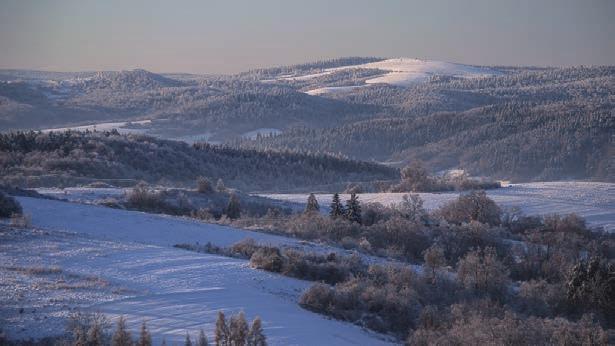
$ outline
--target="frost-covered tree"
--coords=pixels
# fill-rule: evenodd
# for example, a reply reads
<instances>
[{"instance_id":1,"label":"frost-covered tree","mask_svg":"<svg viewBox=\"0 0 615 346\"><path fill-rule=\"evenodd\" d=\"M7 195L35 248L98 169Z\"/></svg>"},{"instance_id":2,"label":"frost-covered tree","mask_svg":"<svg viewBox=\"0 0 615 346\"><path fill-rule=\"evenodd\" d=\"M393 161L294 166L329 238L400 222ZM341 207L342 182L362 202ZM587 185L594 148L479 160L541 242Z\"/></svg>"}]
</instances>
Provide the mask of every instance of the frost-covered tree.
<instances>
[{"instance_id":1,"label":"frost-covered tree","mask_svg":"<svg viewBox=\"0 0 615 346\"><path fill-rule=\"evenodd\" d=\"M419 195L410 193L412 194L403 194L402 201L397 205L397 209L402 213L405 218L418 222L422 221L426 217L426 212L423 206L423 201Z\"/></svg>"},{"instance_id":2,"label":"frost-covered tree","mask_svg":"<svg viewBox=\"0 0 615 346\"><path fill-rule=\"evenodd\" d=\"M184 345L185 346L192 346L192 342L190 336L188 332L186 332L185 340Z\"/></svg>"},{"instance_id":3,"label":"frost-covered tree","mask_svg":"<svg viewBox=\"0 0 615 346\"><path fill-rule=\"evenodd\" d=\"M223 312L219 311L216 323L215 336L215 342L216 346L231 346L230 339L230 331L227 325L225 316Z\"/></svg>"},{"instance_id":4,"label":"frost-covered tree","mask_svg":"<svg viewBox=\"0 0 615 346\"><path fill-rule=\"evenodd\" d=\"M213 188L211 182L206 178L201 176L197 178L197 191L200 193L209 193L213 192Z\"/></svg>"},{"instance_id":5,"label":"frost-covered tree","mask_svg":"<svg viewBox=\"0 0 615 346\"><path fill-rule=\"evenodd\" d=\"M330 207L330 217L333 218L337 218L343 216L344 216L345 213L344 206L343 206L338 193L334 193Z\"/></svg>"},{"instance_id":6,"label":"frost-covered tree","mask_svg":"<svg viewBox=\"0 0 615 346\"><path fill-rule=\"evenodd\" d=\"M197 342L197 346L208 346L209 344L207 337L204 332L203 329L200 329L198 338Z\"/></svg>"},{"instance_id":7,"label":"frost-covered tree","mask_svg":"<svg viewBox=\"0 0 615 346\"><path fill-rule=\"evenodd\" d=\"M349 221L358 223L362 223L362 215L360 203L357 194L352 193L350 199L347 201L345 211L345 216Z\"/></svg>"},{"instance_id":8,"label":"frost-covered tree","mask_svg":"<svg viewBox=\"0 0 615 346\"><path fill-rule=\"evenodd\" d=\"M133 342L131 335L127 327L126 319L122 316L120 316L117 321L116 328L111 341L112 346L132 346Z\"/></svg>"},{"instance_id":9,"label":"frost-covered tree","mask_svg":"<svg viewBox=\"0 0 615 346\"><path fill-rule=\"evenodd\" d=\"M308 197L306 206L305 211L307 213L315 212L319 212L320 209L319 204L314 194L312 193L310 193L310 195Z\"/></svg>"},{"instance_id":10,"label":"frost-covered tree","mask_svg":"<svg viewBox=\"0 0 615 346\"><path fill-rule=\"evenodd\" d=\"M140 331L139 338L136 345L139 346L151 346L152 342L151 335L146 325L146 321L143 321L141 327Z\"/></svg>"},{"instance_id":11,"label":"frost-covered tree","mask_svg":"<svg viewBox=\"0 0 615 346\"><path fill-rule=\"evenodd\" d=\"M441 246L435 244L430 247L424 252L424 258L425 264L427 268L431 269L432 281L434 284L436 281L436 270L446 265L446 260L445 256L444 251Z\"/></svg>"},{"instance_id":12,"label":"frost-covered tree","mask_svg":"<svg viewBox=\"0 0 615 346\"><path fill-rule=\"evenodd\" d=\"M247 341L246 346L267 346L266 338L263 331L262 327L262 323L261 318L257 316L253 321L249 332L247 337Z\"/></svg>"},{"instance_id":13,"label":"frost-covered tree","mask_svg":"<svg viewBox=\"0 0 615 346\"><path fill-rule=\"evenodd\" d=\"M232 345L246 345L246 340L249 330L248 324L245 318L245 313L244 315L243 311L238 314L231 317L230 322L230 339Z\"/></svg>"}]
</instances>

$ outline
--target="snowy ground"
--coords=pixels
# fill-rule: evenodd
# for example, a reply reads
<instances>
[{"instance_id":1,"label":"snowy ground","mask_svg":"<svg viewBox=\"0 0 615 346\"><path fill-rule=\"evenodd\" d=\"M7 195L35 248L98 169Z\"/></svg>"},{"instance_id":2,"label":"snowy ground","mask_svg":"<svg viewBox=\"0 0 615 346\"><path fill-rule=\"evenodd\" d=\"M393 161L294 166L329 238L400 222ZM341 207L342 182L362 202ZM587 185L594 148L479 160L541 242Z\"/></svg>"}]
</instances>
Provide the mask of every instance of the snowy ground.
<instances>
[{"instance_id":1,"label":"snowy ground","mask_svg":"<svg viewBox=\"0 0 615 346\"><path fill-rule=\"evenodd\" d=\"M140 129L126 128L127 125L132 124L137 124L142 125L151 123L151 120L141 120L143 121L121 122L114 122L100 123L88 125L71 127L58 128L46 129L41 132L63 132L68 130L77 131L87 131L85 130L94 131L94 130L101 131L110 131L114 129L123 134L136 133L140 134L145 133L145 129Z\"/></svg>"},{"instance_id":2,"label":"snowy ground","mask_svg":"<svg viewBox=\"0 0 615 346\"><path fill-rule=\"evenodd\" d=\"M147 320L156 340L166 337L168 341L182 342L187 330L194 334L202 327L211 335L217 312L222 309L230 313L244 310L249 320L259 314L264 321L265 331L272 345L306 345L383 344L387 343L381 336L364 331L357 326L329 319L302 309L297 304L298 295L311 283L248 268L247 261L175 249L169 246L178 243L210 242L224 247L249 236L259 242L280 245L314 246L292 239L197 222L190 220L67 202L20 197L19 201L32 219L33 226L46 231L0 231L0 321L4 321L3 327L12 338L34 335L30 332L37 327L40 332L34 336L50 335L60 330L65 317L76 307L102 312L112 317L123 313L135 330L143 319ZM53 270L35 270L31 268L53 268Z\"/></svg>"},{"instance_id":3,"label":"snowy ground","mask_svg":"<svg viewBox=\"0 0 615 346\"><path fill-rule=\"evenodd\" d=\"M256 139L259 134L262 136L268 136L281 134L282 132L281 130L274 128L259 128L242 134L242 137L245 138L252 139Z\"/></svg>"},{"instance_id":4,"label":"snowy ground","mask_svg":"<svg viewBox=\"0 0 615 346\"><path fill-rule=\"evenodd\" d=\"M611 232L615 231L615 184L611 183L583 182L542 182L536 183L514 184L508 187L487 191L488 195L504 208L512 208L517 207L524 213L528 215L543 215L555 213L561 214L576 213L585 218L590 226L601 227ZM444 203L456 199L459 193L419 193L425 202L424 207L429 210L435 209ZM378 202L387 205L400 202L404 193L365 193L358 196L363 203ZM307 194L268 194L261 196L297 203L304 203L307 198ZM329 193L316 196L322 206L327 206L332 197ZM341 195L343 200L349 199L349 195Z\"/></svg>"}]
</instances>

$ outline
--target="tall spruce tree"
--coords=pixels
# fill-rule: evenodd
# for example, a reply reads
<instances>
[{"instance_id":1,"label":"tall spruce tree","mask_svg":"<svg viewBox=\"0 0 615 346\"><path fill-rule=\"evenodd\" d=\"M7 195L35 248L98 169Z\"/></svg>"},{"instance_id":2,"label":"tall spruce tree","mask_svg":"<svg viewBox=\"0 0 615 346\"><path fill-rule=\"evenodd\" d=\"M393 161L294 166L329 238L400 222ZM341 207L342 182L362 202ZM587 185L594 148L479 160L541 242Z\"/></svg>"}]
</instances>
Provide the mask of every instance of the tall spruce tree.
<instances>
[{"instance_id":1,"label":"tall spruce tree","mask_svg":"<svg viewBox=\"0 0 615 346\"><path fill-rule=\"evenodd\" d=\"M349 221L358 223L362 223L361 207L356 193L352 193L350 199L346 202L345 216Z\"/></svg>"},{"instance_id":2,"label":"tall spruce tree","mask_svg":"<svg viewBox=\"0 0 615 346\"><path fill-rule=\"evenodd\" d=\"M341 216L344 216L345 212L344 207L342 204L338 193L334 193L331 204L330 217L333 218L337 218Z\"/></svg>"},{"instance_id":3,"label":"tall spruce tree","mask_svg":"<svg viewBox=\"0 0 615 346\"><path fill-rule=\"evenodd\" d=\"M314 194L312 193L311 192L308 198L305 210L305 213L319 212L320 209L319 204Z\"/></svg>"},{"instance_id":4,"label":"tall spruce tree","mask_svg":"<svg viewBox=\"0 0 615 346\"><path fill-rule=\"evenodd\" d=\"M186 332L185 343L184 345L187 346L192 346L192 340L191 342L190 336L188 332Z\"/></svg>"},{"instance_id":5,"label":"tall spruce tree","mask_svg":"<svg viewBox=\"0 0 615 346\"><path fill-rule=\"evenodd\" d=\"M241 215L241 208L239 199L236 194L231 194L228 204L226 208L225 213L228 217L232 219L236 219L240 217Z\"/></svg>"}]
</instances>

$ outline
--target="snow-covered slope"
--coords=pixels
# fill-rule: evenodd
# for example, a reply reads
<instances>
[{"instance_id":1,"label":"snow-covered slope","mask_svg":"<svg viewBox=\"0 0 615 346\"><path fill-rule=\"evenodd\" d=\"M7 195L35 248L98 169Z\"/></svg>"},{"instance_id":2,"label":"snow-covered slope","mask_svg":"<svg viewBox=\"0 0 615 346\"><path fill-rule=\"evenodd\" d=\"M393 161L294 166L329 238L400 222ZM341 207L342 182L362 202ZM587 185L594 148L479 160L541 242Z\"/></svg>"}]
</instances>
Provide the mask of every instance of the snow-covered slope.
<instances>
[{"instance_id":1,"label":"snow-covered slope","mask_svg":"<svg viewBox=\"0 0 615 346\"><path fill-rule=\"evenodd\" d=\"M250 320L260 314L270 345L376 345L389 343L381 336L367 332L356 326L338 321L301 309L296 302L300 294L311 283L249 268L247 261L174 249L170 245L183 242L210 242L224 247L249 236L264 244L301 244L297 240L170 217L58 201L19 197L25 212L32 215L33 225L46 231L0 232L0 277L5 284L0 285L0 320L4 320L9 336L16 337L50 335L60 330L69 311L76 307L102 312L109 316L125 315L134 330L145 318L158 345L163 336L171 343L182 342L187 331L194 335L203 327L211 338L217 312L237 313L243 309ZM95 287L74 285L68 288L63 281L70 277L80 277L103 283ZM60 273L44 274L29 273L27 268L56 268ZM41 330L35 335L32 330Z\"/></svg>"},{"instance_id":2,"label":"snow-covered slope","mask_svg":"<svg viewBox=\"0 0 615 346\"><path fill-rule=\"evenodd\" d=\"M607 231L615 232L615 184L611 183L585 182L541 182L535 183L515 184L504 188L486 191L488 195L504 208L512 208L517 207L527 215L545 215L555 213L562 214L575 213L585 218L589 225L593 227L603 227ZM419 193L424 202L425 208L429 210L437 208L443 204L456 198L459 194L455 192L449 193ZM367 193L359 195L362 203L377 202L386 205L400 202L404 193ZM297 203L304 203L308 196L304 194L270 194L265 197ZM326 206L331 199L331 194L316 195L320 204ZM349 199L349 195L340 195L343 200Z\"/></svg>"},{"instance_id":3,"label":"snow-covered slope","mask_svg":"<svg viewBox=\"0 0 615 346\"><path fill-rule=\"evenodd\" d=\"M477 78L498 75L502 72L492 68L467 65L447 62L409 58L396 58L363 64L346 66L324 69L322 72L303 75L287 76L280 76L279 80L304 81L332 74L341 71L359 69L375 69L382 70L384 74L365 80L365 84L386 84L405 87L420 82L426 81L432 76L445 76L465 78ZM305 93L312 95L318 95L327 93L351 90L362 85L355 86L335 87L324 86L310 90Z\"/></svg>"}]
</instances>

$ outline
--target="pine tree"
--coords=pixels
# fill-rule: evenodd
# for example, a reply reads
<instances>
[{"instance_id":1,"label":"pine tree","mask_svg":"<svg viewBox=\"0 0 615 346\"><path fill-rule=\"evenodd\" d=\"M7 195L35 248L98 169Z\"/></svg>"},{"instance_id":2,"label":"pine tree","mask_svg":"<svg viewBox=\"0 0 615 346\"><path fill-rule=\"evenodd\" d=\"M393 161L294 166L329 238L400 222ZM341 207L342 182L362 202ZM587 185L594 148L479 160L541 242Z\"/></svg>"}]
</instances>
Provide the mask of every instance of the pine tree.
<instances>
[{"instance_id":1,"label":"pine tree","mask_svg":"<svg viewBox=\"0 0 615 346\"><path fill-rule=\"evenodd\" d=\"M147 328L146 323L144 320L141 326L141 327L139 339L137 343L138 346L151 346L152 344L151 334L149 332Z\"/></svg>"},{"instance_id":2,"label":"pine tree","mask_svg":"<svg viewBox=\"0 0 615 346\"><path fill-rule=\"evenodd\" d=\"M249 332L247 338L247 346L267 346L266 338L263 332L261 319L257 316L253 321Z\"/></svg>"},{"instance_id":3,"label":"pine tree","mask_svg":"<svg viewBox=\"0 0 615 346\"><path fill-rule=\"evenodd\" d=\"M239 199L236 194L232 194L230 195L228 204L226 208L225 214L230 218L232 219L236 219L240 217L241 215L241 208Z\"/></svg>"},{"instance_id":4,"label":"pine tree","mask_svg":"<svg viewBox=\"0 0 615 346\"><path fill-rule=\"evenodd\" d=\"M161 346L167 346L166 338L164 336L161 343Z\"/></svg>"},{"instance_id":5,"label":"pine tree","mask_svg":"<svg viewBox=\"0 0 615 346\"><path fill-rule=\"evenodd\" d=\"M207 346L209 345L207 337L204 332L202 328L199 333L197 344L197 346Z\"/></svg>"},{"instance_id":6,"label":"pine tree","mask_svg":"<svg viewBox=\"0 0 615 346\"><path fill-rule=\"evenodd\" d=\"M188 332L186 332L185 342L185 346L192 346L192 343Z\"/></svg>"},{"instance_id":7,"label":"pine tree","mask_svg":"<svg viewBox=\"0 0 615 346\"><path fill-rule=\"evenodd\" d=\"M232 345L245 345L248 332L249 332L249 328L243 312L240 312L239 314L231 317L230 322L230 338Z\"/></svg>"},{"instance_id":8,"label":"pine tree","mask_svg":"<svg viewBox=\"0 0 615 346\"><path fill-rule=\"evenodd\" d=\"M127 328L126 321L124 317L120 316L118 320L116 330L112 337L112 346L132 346L132 341L130 333Z\"/></svg>"},{"instance_id":9,"label":"pine tree","mask_svg":"<svg viewBox=\"0 0 615 346\"><path fill-rule=\"evenodd\" d=\"M337 218L344 215L345 213L344 208L340 200L339 194L335 193L332 200L331 204L330 217L333 218Z\"/></svg>"},{"instance_id":10,"label":"pine tree","mask_svg":"<svg viewBox=\"0 0 615 346\"><path fill-rule=\"evenodd\" d=\"M357 194L353 193L352 192L350 199L346 202L345 216L349 221L354 222L361 223L362 221L361 209Z\"/></svg>"},{"instance_id":11,"label":"pine tree","mask_svg":"<svg viewBox=\"0 0 615 346\"><path fill-rule=\"evenodd\" d=\"M226 324L225 314L220 310L216 323L215 336L215 342L216 346L230 346L229 330Z\"/></svg>"},{"instance_id":12,"label":"pine tree","mask_svg":"<svg viewBox=\"0 0 615 346\"><path fill-rule=\"evenodd\" d=\"M305 210L305 213L318 212L319 212L320 209L319 204L314 194L312 193L311 192L308 198Z\"/></svg>"}]
</instances>

